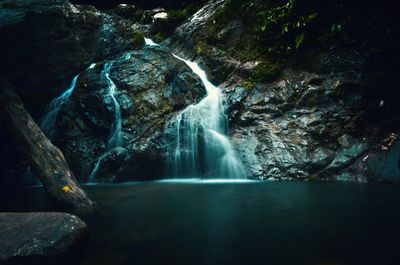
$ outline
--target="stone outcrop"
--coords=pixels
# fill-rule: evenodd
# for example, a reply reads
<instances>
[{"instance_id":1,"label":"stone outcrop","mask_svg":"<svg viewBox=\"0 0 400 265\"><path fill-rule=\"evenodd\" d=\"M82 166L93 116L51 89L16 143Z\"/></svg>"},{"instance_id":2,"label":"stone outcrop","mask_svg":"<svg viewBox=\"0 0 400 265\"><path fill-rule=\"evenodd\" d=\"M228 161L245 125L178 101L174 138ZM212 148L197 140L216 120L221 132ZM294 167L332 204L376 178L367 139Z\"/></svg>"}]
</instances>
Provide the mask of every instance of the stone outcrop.
<instances>
[{"instance_id":1,"label":"stone outcrop","mask_svg":"<svg viewBox=\"0 0 400 265\"><path fill-rule=\"evenodd\" d=\"M376 84L371 81L370 60L368 53L360 53L353 50L340 50L320 51L304 62L285 67L280 75L274 75L266 80L258 80L254 78L254 73L259 65L259 61L244 61L228 56L227 50L240 40L243 33L243 17L236 17L225 25L219 32L220 44L214 46L207 33L218 13L224 9L225 1L211 1L205 7L179 27L173 36L165 42L175 52L199 62L207 69L212 80L223 87L227 100L231 131L231 137L247 168L249 177L259 179L322 179L373 180L399 182L398 177L388 177L397 168L392 166L386 170L373 170L379 164L394 165L396 150L383 152L389 152L390 159L373 159L364 166L365 170L352 170L352 175L348 171L363 158L384 135L382 128L378 128L368 116L383 117L384 109L379 93L373 92ZM397 119L387 118L393 123ZM251 11L245 10L246 15Z\"/></svg>"},{"instance_id":2,"label":"stone outcrop","mask_svg":"<svg viewBox=\"0 0 400 265\"><path fill-rule=\"evenodd\" d=\"M205 90L200 81L184 63L172 56L169 50L156 46L147 46L140 50L129 52L113 58L107 62L111 64L111 70L110 77L116 85L116 98L122 110L122 147L117 150L106 150L107 143L114 120L114 108L108 92L109 88L103 72L104 63L100 63L94 68L83 72L79 78L72 98L60 112L58 123L58 133L56 143L62 149L71 165L81 180L86 180L99 157L103 156L100 166L110 165L110 169L100 169L107 174L100 174L104 180L122 181L132 179L141 179L158 178L164 174L165 167L164 163L168 154L168 145L166 141L164 131L166 123L179 111L185 107L200 100L205 95Z\"/></svg>"},{"instance_id":3,"label":"stone outcrop","mask_svg":"<svg viewBox=\"0 0 400 265\"><path fill-rule=\"evenodd\" d=\"M70 264L78 261L73 258L79 256L79 252L84 251L83 247L87 238L87 226L82 220L75 216L63 213L0 213L0 264L9 265L58 264Z\"/></svg>"}]
</instances>

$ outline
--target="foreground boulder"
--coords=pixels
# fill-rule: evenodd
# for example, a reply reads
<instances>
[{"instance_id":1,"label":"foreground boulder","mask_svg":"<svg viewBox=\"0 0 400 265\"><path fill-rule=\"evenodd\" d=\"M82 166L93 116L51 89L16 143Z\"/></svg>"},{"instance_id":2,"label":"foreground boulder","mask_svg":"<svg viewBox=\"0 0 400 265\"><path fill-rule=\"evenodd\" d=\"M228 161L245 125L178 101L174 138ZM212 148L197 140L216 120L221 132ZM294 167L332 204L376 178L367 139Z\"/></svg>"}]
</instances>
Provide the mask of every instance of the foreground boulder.
<instances>
[{"instance_id":1,"label":"foreground boulder","mask_svg":"<svg viewBox=\"0 0 400 265\"><path fill-rule=\"evenodd\" d=\"M87 239L87 226L82 220L75 216L63 213L39 213L0 213L0 264L16 264L21 265L30 264L74 264L73 256L77 254Z\"/></svg>"}]
</instances>

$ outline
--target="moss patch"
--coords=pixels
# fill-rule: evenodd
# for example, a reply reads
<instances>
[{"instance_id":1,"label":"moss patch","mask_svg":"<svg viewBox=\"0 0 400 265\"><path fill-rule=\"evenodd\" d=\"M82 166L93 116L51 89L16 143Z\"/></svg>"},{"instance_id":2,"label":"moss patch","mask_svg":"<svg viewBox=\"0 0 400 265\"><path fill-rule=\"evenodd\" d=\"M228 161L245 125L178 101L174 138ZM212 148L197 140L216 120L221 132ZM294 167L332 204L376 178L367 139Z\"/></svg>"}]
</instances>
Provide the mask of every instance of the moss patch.
<instances>
[{"instance_id":1,"label":"moss patch","mask_svg":"<svg viewBox=\"0 0 400 265\"><path fill-rule=\"evenodd\" d=\"M144 34L141 32L134 32L132 38L132 45L134 49L138 49L142 47L143 47L144 43L145 45Z\"/></svg>"}]
</instances>

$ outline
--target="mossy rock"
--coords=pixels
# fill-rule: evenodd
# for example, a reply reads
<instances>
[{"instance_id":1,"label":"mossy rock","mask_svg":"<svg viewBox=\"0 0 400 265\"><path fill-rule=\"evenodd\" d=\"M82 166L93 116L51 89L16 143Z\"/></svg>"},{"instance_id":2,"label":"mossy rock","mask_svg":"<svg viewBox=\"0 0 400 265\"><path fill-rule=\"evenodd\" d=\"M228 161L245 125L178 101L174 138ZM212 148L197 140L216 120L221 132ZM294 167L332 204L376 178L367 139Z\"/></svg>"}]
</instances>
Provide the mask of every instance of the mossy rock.
<instances>
[{"instance_id":1,"label":"mossy rock","mask_svg":"<svg viewBox=\"0 0 400 265\"><path fill-rule=\"evenodd\" d=\"M144 36L145 35L141 32L134 32L132 37L133 39L132 44L134 49L137 49L142 48L145 43Z\"/></svg>"},{"instance_id":2,"label":"mossy rock","mask_svg":"<svg viewBox=\"0 0 400 265\"><path fill-rule=\"evenodd\" d=\"M250 90L254 89L256 82L254 80L250 79L246 79L246 80L241 81L241 85L248 91L252 91Z\"/></svg>"},{"instance_id":3,"label":"mossy rock","mask_svg":"<svg viewBox=\"0 0 400 265\"><path fill-rule=\"evenodd\" d=\"M260 63L259 64L254 70L253 75L255 79L262 81L271 81L279 77L280 73L281 74L284 67L283 64L275 63L265 61Z\"/></svg>"}]
</instances>

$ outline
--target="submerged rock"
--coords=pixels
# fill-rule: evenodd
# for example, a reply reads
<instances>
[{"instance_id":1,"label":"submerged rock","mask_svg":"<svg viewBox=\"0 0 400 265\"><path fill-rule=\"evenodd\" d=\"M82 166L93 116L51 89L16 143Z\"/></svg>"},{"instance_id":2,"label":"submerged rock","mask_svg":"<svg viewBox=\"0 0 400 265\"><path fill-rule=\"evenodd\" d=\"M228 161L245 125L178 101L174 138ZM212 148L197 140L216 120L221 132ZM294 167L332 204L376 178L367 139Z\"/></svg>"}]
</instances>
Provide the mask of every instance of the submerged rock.
<instances>
[{"instance_id":1,"label":"submerged rock","mask_svg":"<svg viewBox=\"0 0 400 265\"><path fill-rule=\"evenodd\" d=\"M0 213L0 264L30 264L69 264L77 262L75 259L81 251L87 237L87 226L82 220L75 216L63 213Z\"/></svg>"}]
</instances>

